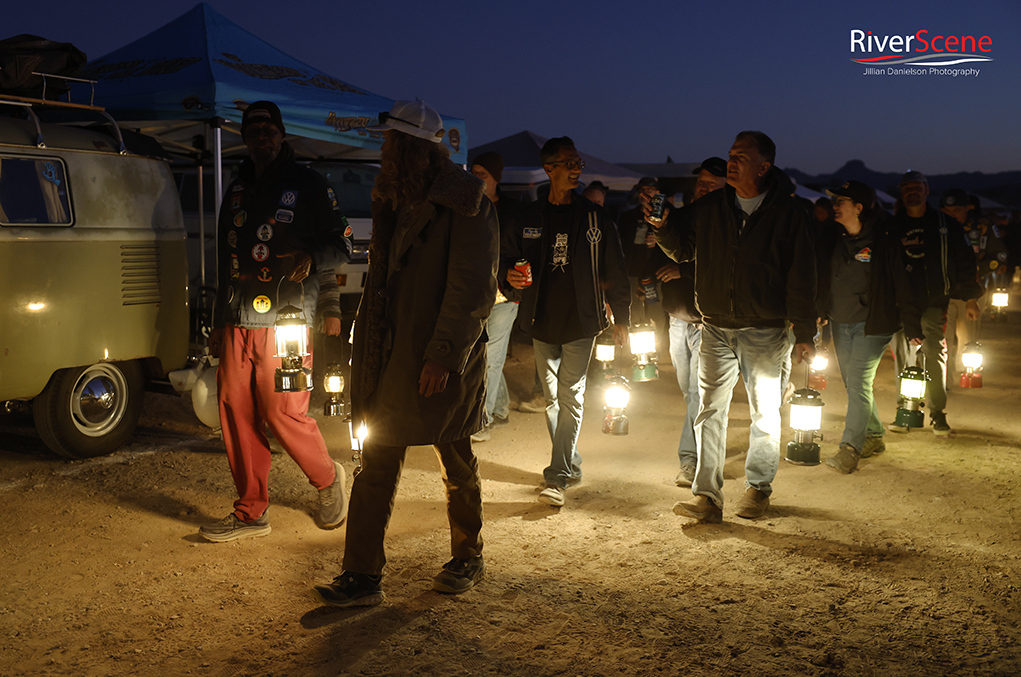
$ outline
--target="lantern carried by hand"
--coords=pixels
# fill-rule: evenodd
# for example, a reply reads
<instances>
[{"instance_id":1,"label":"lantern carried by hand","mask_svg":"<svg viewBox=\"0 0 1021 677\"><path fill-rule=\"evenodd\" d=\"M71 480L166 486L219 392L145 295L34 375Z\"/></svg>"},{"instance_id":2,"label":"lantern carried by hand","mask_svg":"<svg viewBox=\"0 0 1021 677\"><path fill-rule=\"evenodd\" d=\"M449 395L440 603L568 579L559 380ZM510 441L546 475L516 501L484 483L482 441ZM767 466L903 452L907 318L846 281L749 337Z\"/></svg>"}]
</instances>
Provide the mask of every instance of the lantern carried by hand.
<instances>
[{"instance_id":1,"label":"lantern carried by hand","mask_svg":"<svg viewBox=\"0 0 1021 677\"><path fill-rule=\"evenodd\" d=\"M303 312L295 306L288 304L278 311L274 326L276 347L276 357L281 358L281 366L275 370L275 392L305 392L313 389L311 370L303 366L303 358L309 355L308 342L310 328L304 318Z\"/></svg>"},{"instance_id":2,"label":"lantern carried by hand","mask_svg":"<svg viewBox=\"0 0 1021 677\"><path fill-rule=\"evenodd\" d=\"M983 363L983 355L980 344L976 342L968 344L962 353L961 357L965 370L960 377L960 384L962 388L982 388L982 376L981 372Z\"/></svg>"},{"instance_id":3,"label":"lantern carried by hand","mask_svg":"<svg viewBox=\"0 0 1021 677\"><path fill-rule=\"evenodd\" d=\"M916 366L909 366L902 371L900 377L900 402L895 420L894 425L903 428L916 428L924 426L924 402L928 377L924 370Z\"/></svg>"},{"instance_id":4,"label":"lantern carried by hand","mask_svg":"<svg viewBox=\"0 0 1021 677\"><path fill-rule=\"evenodd\" d=\"M1007 288L996 288L991 295L991 316L993 320L1000 319L1006 320L1006 313L1009 302L1009 294Z\"/></svg>"},{"instance_id":5,"label":"lantern carried by hand","mask_svg":"<svg viewBox=\"0 0 1021 677\"><path fill-rule=\"evenodd\" d=\"M600 363L604 379L610 379L615 371L616 345L612 333L612 329L607 329L597 337L595 345L595 359Z\"/></svg>"},{"instance_id":6,"label":"lantern carried by hand","mask_svg":"<svg viewBox=\"0 0 1021 677\"><path fill-rule=\"evenodd\" d=\"M330 417L335 416L341 416L346 413L343 400L344 382L343 370L340 364L332 363L326 369L324 376L324 390L328 394L328 398L324 405L324 416Z\"/></svg>"},{"instance_id":7,"label":"lantern carried by hand","mask_svg":"<svg viewBox=\"0 0 1021 677\"><path fill-rule=\"evenodd\" d=\"M819 348L812 359L809 368L808 383L808 387L815 390L822 390L826 389L827 379L825 372L828 367L828 354L825 348Z\"/></svg>"},{"instance_id":8,"label":"lantern carried by hand","mask_svg":"<svg viewBox=\"0 0 1021 677\"><path fill-rule=\"evenodd\" d=\"M632 373L632 380L639 382L655 380L659 378L659 371L656 352L656 339L654 327L649 323L641 323L632 327L629 333L630 349L635 358L635 363Z\"/></svg>"},{"instance_id":9,"label":"lantern carried by hand","mask_svg":"<svg viewBox=\"0 0 1021 677\"><path fill-rule=\"evenodd\" d=\"M790 415L790 424L795 432L795 440L788 443L786 453L786 460L797 465L818 465L820 461L820 447L815 440L822 439L821 429L823 401L819 392L811 388L804 388L795 391L791 400Z\"/></svg>"},{"instance_id":10,"label":"lantern carried by hand","mask_svg":"<svg viewBox=\"0 0 1021 677\"><path fill-rule=\"evenodd\" d=\"M619 436L627 435L629 431L629 423L625 412L630 400L630 387L627 380L623 376L615 375L608 379L604 393L605 403L604 410L605 414L602 429L602 433Z\"/></svg>"}]
</instances>

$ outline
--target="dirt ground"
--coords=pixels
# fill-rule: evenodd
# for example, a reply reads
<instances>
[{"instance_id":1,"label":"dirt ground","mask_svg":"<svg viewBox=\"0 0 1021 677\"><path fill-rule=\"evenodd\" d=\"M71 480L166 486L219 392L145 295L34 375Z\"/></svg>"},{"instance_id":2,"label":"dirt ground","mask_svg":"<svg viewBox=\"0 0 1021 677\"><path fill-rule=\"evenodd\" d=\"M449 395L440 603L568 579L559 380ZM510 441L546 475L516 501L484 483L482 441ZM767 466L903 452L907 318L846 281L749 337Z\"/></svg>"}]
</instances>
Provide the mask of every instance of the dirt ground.
<instances>
[{"instance_id":1,"label":"dirt ground","mask_svg":"<svg viewBox=\"0 0 1021 677\"><path fill-rule=\"evenodd\" d=\"M548 463L548 440L543 416L513 412L510 424L476 447L484 479L487 578L474 590L455 598L430 591L431 579L450 555L438 461L429 447L410 450L387 543L386 602L378 608L346 610L320 608L310 595L311 586L339 574L345 531L320 532L311 521L315 493L287 456L276 455L271 476L271 536L222 544L203 542L197 527L228 513L234 492L219 440L197 422L185 399L150 394L141 426L132 444L109 457L68 463L48 454L22 417L0 419L0 675L262 675L285 676L386 675L1021 675L1021 542L1021 409L1020 312L1007 324L983 325L987 367L983 390L952 390L948 414L955 436L940 440L928 430L887 436L888 450L851 475L781 462L770 511L754 522L734 517L731 506L743 490L743 462L749 419L744 393L739 388L731 411L724 524L702 525L671 513L672 504L691 495L673 484L683 402L669 366L660 381L635 385L627 438L601 434L600 394L591 389L580 445L586 477L561 510L537 503L542 468ZM823 456L833 453L840 436L846 400L834 362L826 391ZM530 348L516 344L507 371L515 395L525 395L532 381ZM345 428L334 419L320 421L332 453L351 469ZM877 381L877 396L884 418L895 410L893 366L886 358Z\"/></svg>"}]
</instances>

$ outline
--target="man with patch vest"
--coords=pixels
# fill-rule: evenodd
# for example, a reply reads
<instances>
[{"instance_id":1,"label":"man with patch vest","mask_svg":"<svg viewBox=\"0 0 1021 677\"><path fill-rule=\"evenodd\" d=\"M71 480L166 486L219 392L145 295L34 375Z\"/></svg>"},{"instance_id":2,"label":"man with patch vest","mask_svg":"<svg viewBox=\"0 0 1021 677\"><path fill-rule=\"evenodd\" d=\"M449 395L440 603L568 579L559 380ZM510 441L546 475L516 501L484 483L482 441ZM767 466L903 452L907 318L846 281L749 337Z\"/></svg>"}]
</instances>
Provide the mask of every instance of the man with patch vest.
<instances>
[{"instance_id":1,"label":"man with patch vest","mask_svg":"<svg viewBox=\"0 0 1021 677\"><path fill-rule=\"evenodd\" d=\"M315 420L307 415L310 392L275 392L275 368L281 365L275 349L274 326L278 309L290 305L300 308L310 326L315 315L319 285L319 272L349 261L351 250L346 224L332 189L320 174L296 163L293 148L284 140L285 129L279 108L272 102L259 100L244 110L241 132L250 156L241 163L237 178L227 188L218 220L218 290L209 345L212 356L220 358L217 380L220 417L229 465L239 497L228 517L199 529L205 539L218 542L265 535L271 532L267 512L270 449L265 430L266 425L320 494L316 523L325 530L339 527L346 517L345 474L341 464L332 460ZM304 357L304 368L312 369L312 356Z\"/></svg>"}]
</instances>

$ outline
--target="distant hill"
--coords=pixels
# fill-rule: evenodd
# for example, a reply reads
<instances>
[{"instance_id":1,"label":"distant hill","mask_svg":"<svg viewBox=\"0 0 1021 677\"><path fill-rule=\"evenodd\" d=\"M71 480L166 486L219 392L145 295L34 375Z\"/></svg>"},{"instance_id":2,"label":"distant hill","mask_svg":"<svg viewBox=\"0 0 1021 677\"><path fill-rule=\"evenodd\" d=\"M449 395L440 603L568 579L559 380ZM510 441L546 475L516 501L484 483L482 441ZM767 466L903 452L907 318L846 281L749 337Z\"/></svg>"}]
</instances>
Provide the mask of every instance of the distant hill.
<instances>
[{"instance_id":1,"label":"distant hill","mask_svg":"<svg viewBox=\"0 0 1021 677\"><path fill-rule=\"evenodd\" d=\"M992 174L978 172L963 172L954 174L928 175L931 194L937 199L942 191L952 187L959 187L970 193L975 194L1014 208L1021 208L1021 171L1011 171ZM901 174L876 172L866 167L862 160L851 160L832 174L809 175L792 167L783 170L800 184L815 189L832 188L847 180L861 181L894 196L898 194L898 185Z\"/></svg>"}]
</instances>

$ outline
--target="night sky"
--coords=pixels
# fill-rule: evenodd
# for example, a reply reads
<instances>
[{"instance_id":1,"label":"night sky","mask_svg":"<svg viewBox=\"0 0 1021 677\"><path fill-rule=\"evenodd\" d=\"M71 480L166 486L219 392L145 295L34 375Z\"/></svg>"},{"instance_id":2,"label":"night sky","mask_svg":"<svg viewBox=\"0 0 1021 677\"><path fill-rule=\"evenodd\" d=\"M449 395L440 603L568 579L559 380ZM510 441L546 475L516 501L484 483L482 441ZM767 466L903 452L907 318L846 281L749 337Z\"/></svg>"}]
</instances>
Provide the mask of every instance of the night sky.
<instances>
[{"instance_id":1,"label":"night sky","mask_svg":"<svg viewBox=\"0 0 1021 677\"><path fill-rule=\"evenodd\" d=\"M909 167L933 173L1021 170L1021 3L1016 0L803 2L584 2L516 0L509 2L403 2L211 0L209 4L229 19L292 56L352 84L389 98L421 98L442 112L466 119L470 148L526 129L543 136L572 135L580 150L613 162L699 162L709 155L725 155L737 131L758 128L772 136L778 147L777 164L811 173L832 172L849 159L860 159L876 171L900 172ZM94 59L131 42L190 10L195 1L56 0L44 3L6 2L0 38L27 32L74 44ZM865 67L850 60L892 52L850 53L853 28L879 35L989 36L992 61L947 67L979 69L979 76L864 76Z\"/></svg>"}]
</instances>

